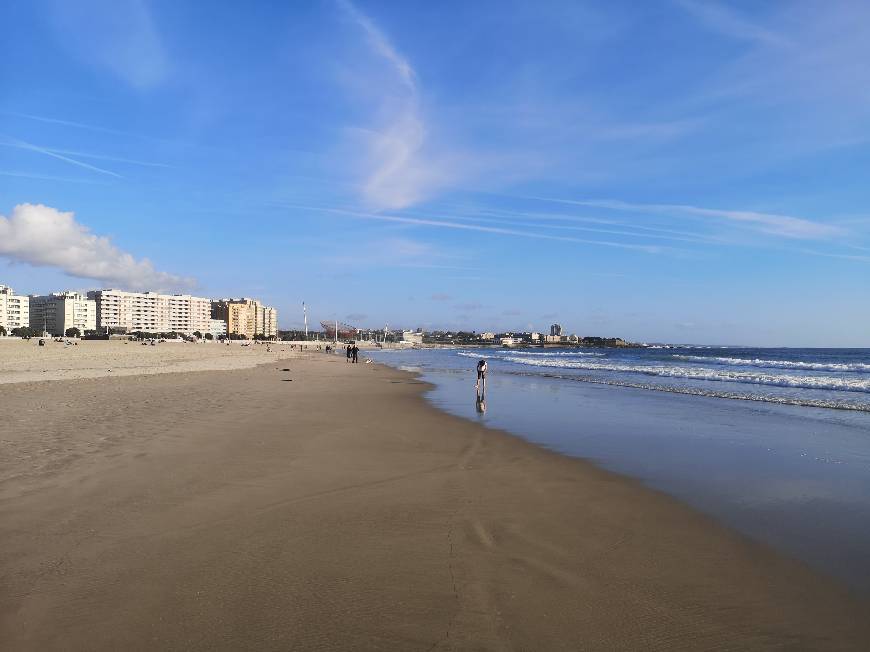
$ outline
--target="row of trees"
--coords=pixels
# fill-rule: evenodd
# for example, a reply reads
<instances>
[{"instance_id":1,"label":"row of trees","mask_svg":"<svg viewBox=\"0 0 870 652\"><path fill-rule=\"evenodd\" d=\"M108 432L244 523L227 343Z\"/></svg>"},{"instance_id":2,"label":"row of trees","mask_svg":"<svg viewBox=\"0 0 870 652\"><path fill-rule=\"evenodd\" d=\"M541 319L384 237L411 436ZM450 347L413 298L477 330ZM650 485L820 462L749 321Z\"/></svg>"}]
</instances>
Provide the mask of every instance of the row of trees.
<instances>
[{"instance_id":1,"label":"row of trees","mask_svg":"<svg viewBox=\"0 0 870 652\"><path fill-rule=\"evenodd\" d=\"M0 325L0 336L5 336L10 335L16 337L26 338L35 337L42 337L43 335L41 331L30 327L17 327L8 332L4 326ZM81 337L81 331L76 327L72 327L65 330L65 337Z\"/></svg>"},{"instance_id":2,"label":"row of trees","mask_svg":"<svg viewBox=\"0 0 870 652\"><path fill-rule=\"evenodd\" d=\"M9 333L4 326L0 326L0 336L10 335L23 338L42 337L42 332L30 327L21 327L13 328ZM136 332L129 335L141 340L154 339L172 339L185 338L185 335L177 332L162 332L158 333L144 332ZM82 337L82 332L76 327L70 327L65 332L65 337ZM214 335L211 333L204 333L197 331L192 334L196 339L214 340ZM228 337L232 340L248 340L246 334L230 334ZM261 333L254 336L253 340L263 341L272 339ZM92 335L97 331L87 330L84 335ZM221 340L226 339L227 336L219 336Z\"/></svg>"}]
</instances>

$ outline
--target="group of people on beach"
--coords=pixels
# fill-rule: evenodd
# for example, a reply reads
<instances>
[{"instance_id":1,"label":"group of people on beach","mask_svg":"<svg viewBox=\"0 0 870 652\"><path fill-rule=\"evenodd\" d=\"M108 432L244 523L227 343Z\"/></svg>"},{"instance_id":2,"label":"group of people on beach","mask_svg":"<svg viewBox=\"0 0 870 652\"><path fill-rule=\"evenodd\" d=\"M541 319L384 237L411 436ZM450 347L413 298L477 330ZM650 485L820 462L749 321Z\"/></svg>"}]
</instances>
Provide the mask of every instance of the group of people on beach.
<instances>
[{"instance_id":1,"label":"group of people on beach","mask_svg":"<svg viewBox=\"0 0 870 652\"><path fill-rule=\"evenodd\" d=\"M359 349L355 342L352 342L347 345L346 350L346 361L349 363L358 363L358 359Z\"/></svg>"}]
</instances>

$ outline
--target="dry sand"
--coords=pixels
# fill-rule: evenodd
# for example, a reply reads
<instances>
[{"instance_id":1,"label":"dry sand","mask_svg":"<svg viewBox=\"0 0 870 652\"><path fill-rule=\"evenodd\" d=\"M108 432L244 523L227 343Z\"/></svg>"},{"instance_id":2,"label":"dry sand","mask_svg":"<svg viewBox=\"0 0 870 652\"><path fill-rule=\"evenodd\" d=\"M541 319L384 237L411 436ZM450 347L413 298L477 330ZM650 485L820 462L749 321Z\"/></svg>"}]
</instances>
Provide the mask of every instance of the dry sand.
<instances>
[{"instance_id":1,"label":"dry sand","mask_svg":"<svg viewBox=\"0 0 870 652\"><path fill-rule=\"evenodd\" d=\"M229 345L210 343L167 342L152 346L138 342L116 341L80 341L78 345L67 346L47 338L45 347L38 346L38 339L0 338L0 384L9 383L169 373L178 372L227 370L248 368L293 355L289 344L281 343L270 345L272 352L267 354L266 345L250 343L247 347L236 341Z\"/></svg>"},{"instance_id":2,"label":"dry sand","mask_svg":"<svg viewBox=\"0 0 870 652\"><path fill-rule=\"evenodd\" d=\"M436 411L420 397L424 386L410 374L314 354L308 358L232 371L0 385L2 459L0 478L0 647L5 650L225 649L230 650L386 649L393 650L474 649L559 650L598 649L868 649L868 605L800 565L749 542L670 499L581 461L555 455L508 435Z\"/></svg>"}]
</instances>

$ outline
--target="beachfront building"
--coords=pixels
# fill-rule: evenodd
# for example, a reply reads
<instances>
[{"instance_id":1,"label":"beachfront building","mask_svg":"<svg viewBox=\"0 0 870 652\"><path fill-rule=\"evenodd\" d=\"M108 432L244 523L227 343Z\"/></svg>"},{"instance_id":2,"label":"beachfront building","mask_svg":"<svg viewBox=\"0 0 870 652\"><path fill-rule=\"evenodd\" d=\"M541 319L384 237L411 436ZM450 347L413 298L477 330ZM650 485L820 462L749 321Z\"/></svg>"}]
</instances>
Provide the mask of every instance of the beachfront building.
<instances>
[{"instance_id":1,"label":"beachfront building","mask_svg":"<svg viewBox=\"0 0 870 652\"><path fill-rule=\"evenodd\" d=\"M227 332L226 327L226 321L219 319L210 319L209 322L210 326L208 332L216 339L218 339L226 336Z\"/></svg>"},{"instance_id":2,"label":"beachfront building","mask_svg":"<svg viewBox=\"0 0 870 652\"><path fill-rule=\"evenodd\" d=\"M212 300L211 305L211 319L222 320L226 323L226 335L231 336L244 336L248 339L252 339L259 334L269 338L277 336L277 311L274 307L265 306L258 300L244 297L239 299L230 299Z\"/></svg>"},{"instance_id":3,"label":"beachfront building","mask_svg":"<svg viewBox=\"0 0 870 652\"><path fill-rule=\"evenodd\" d=\"M26 296L16 295L10 286L0 285L0 324L9 335L14 328L28 327L30 323L29 312L29 297Z\"/></svg>"},{"instance_id":4,"label":"beachfront building","mask_svg":"<svg viewBox=\"0 0 870 652\"><path fill-rule=\"evenodd\" d=\"M550 336L562 336L562 326L557 323L553 323L550 328Z\"/></svg>"},{"instance_id":5,"label":"beachfront building","mask_svg":"<svg viewBox=\"0 0 870 652\"><path fill-rule=\"evenodd\" d=\"M194 332L204 333L209 331L211 304L210 299L185 295L169 295L152 292L129 292L112 289L88 291L88 298L96 302L98 329L118 332L179 333L191 336Z\"/></svg>"},{"instance_id":6,"label":"beachfront building","mask_svg":"<svg viewBox=\"0 0 870 652\"><path fill-rule=\"evenodd\" d=\"M45 295L31 295L29 299L29 307L30 323L34 330L53 336L63 336L69 328L77 328L81 336L87 331L97 330L97 319L96 302L79 293L67 291Z\"/></svg>"},{"instance_id":7,"label":"beachfront building","mask_svg":"<svg viewBox=\"0 0 870 652\"><path fill-rule=\"evenodd\" d=\"M263 328L262 333L267 337L273 337L277 336L277 330L278 326L277 321L277 311L274 307L262 306L263 314L263 319L262 317Z\"/></svg>"},{"instance_id":8,"label":"beachfront building","mask_svg":"<svg viewBox=\"0 0 870 652\"><path fill-rule=\"evenodd\" d=\"M493 341L495 338L495 333L489 332L485 332L480 334L480 339L486 341Z\"/></svg>"},{"instance_id":9,"label":"beachfront building","mask_svg":"<svg viewBox=\"0 0 870 652\"><path fill-rule=\"evenodd\" d=\"M422 345L424 333L421 331L403 331L402 337L402 341L408 343L415 345Z\"/></svg>"}]
</instances>

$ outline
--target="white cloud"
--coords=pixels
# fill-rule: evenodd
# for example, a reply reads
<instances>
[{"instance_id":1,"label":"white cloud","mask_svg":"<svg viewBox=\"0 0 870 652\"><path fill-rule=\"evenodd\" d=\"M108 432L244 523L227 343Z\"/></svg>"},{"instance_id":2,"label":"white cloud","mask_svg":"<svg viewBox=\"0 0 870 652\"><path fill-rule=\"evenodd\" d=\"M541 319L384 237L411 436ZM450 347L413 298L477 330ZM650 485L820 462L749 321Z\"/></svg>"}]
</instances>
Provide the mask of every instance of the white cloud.
<instances>
[{"instance_id":1,"label":"white cloud","mask_svg":"<svg viewBox=\"0 0 870 652\"><path fill-rule=\"evenodd\" d=\"M434 157L427 146L429 133L420 108L420 97L416 72L407 59L400 54L387 37L371 19L346 0L340 0L338 4L346 15L364 34L370 51L378 61L378 65L387 66L388 74L382 78L384 87L376 89L379 102L377 124L357 132L362 134L367 155L364 167L366 171L362 187L365 198L376 208L398 209L412 205L427 197L434 189L447 181L447 166ZM368 80L382 79L372 74Z\"/></svg>"},{"instance_id":2,"label":"white cloud","mask_svg":"<svg viewBox=\"0 0 870 652\"><path fill-rule=\"evenodd\" d=\"M37 266L54 267L73 277L96 280L130 290L171 290L195 286L195 280L157 271L148 259L137 259L117 247L106 237L95 235L85 226L77 222L72 212L61 212L54 208L37 204L18 204L8 218L0 214L0 255L15 261Z\"/></svg>"}]
</instances>

